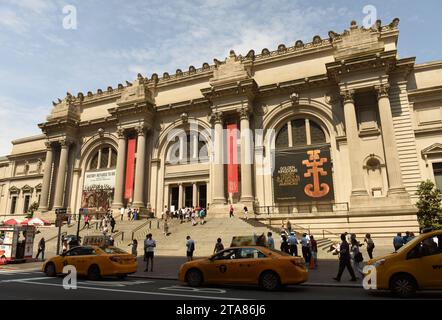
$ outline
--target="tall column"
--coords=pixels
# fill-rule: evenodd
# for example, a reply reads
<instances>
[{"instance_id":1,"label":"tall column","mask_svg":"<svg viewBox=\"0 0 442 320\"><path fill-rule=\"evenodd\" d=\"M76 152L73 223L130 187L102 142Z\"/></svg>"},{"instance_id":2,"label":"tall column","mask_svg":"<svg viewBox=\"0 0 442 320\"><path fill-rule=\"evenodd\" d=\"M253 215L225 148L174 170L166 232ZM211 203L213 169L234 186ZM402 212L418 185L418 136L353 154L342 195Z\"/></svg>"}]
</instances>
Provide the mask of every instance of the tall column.
<instances>
[{"instance_id":1,"label":"tall column","mask_svg":"<svg viewBox=\"0 0 442 320\"><path fill-rule=\"evenodd\" d=\"M163 208L160 208L162 209L157 211L160 212L165 208L169 208L170 204L170 196L169 185L167 184L165 184L164 189L164 201ZM175 209L177 209L176 207Z\"/></svg>"},{"instance_id":2,"label":"tall column","mask_svg":"<svg viewBox=\"0 0 442 320\"><path fill-rule=\"evenodd\" d=\"M145 128L141 126L136 128L138 135L137 147L136 160L135 185L134 196L134 201L133 206L141 208L145 207L144 197L145 175L145 171L146 147Z\"/></svg>"},{"instance_id":3,"label":"tall column","mask_svg":"<svg viewBox=\"0 0 442 320\"><path fill-rule=\"evenodd\" d=\"M197 184L195 183L193 183L193 192L192 196L193 196L192 202L192 206L195 207L199 206L198 203L198 196L197 192L198 194Z\"/></svg>"},{"instance_id":4,"label":"tall column","mask_svg":"<svg viewBox=\"0 0 442 320\"><path fill-rule=\"evenodd\" d=\"M213 178L214 187L213 194L213 204L226 204L225 192L224 161L224 146L223 123L222 112L212 113L212 119L214 123L215 134L213 146L214 157Z\"/></svg>"},{"instance_id":5,"label":"tall column","mask_svg":"<svg viewBox=\"0 0 442 320\"><path fill-rule=\"evenodd\" d=\"M241 142L241 202L246 203L250 206L254 199L253 195L252 178L252 164L253 156L252 139L251 135L250 126L249 113L247 109L244 108L240 110L240 120Z\"/></svg>"},{"instance_id":6,"label":"tall column","mask_svg":"<svg viewBox=\"0 0 442 320\"><path fill-rule=\"evenodd\" d=\"M124 198L123 200L124 192L125 165L126 159L126 155L127 143L126 138L124 133L124 129L118 129L117 133L118 137L118 150L116 168L116 174L115 189L114 194L113 207L116 209L123 207L124 203Z\"/></svg>"},{"instance_id":7,"label":"tall column","mask_svg":"<svg viewBox=\"0 0 442 320\"><path fill-rule=\"evenodd\" d=\"M388 194L402 194L407 192L402 182L400 167L400 164L394 130L389 95L389 84L383 84L375 88L378 95L378 102L379 110L385 154L385 158L389 183L389 189Z\"/></svg>"},{"instance_id":8,"label":"tall column","mask_svg":"<svg viewBox=\"0 0 442 320\"><path fill-rule=\"evenodd\" d=\"M54 205L54 209L63 208L64 204L64 200L63 202L65 188L66 172L68 161L69 148L69 144L67 140L61 140L60 142L61 148L60 157L57 176L55 190Z\"/></svg>"},{"instance_id":9,"label":"tall column","mask_svg":"<svg viewBox=\"0 0 442 320\"><path fill-rule=\"evenodd\" d=\"M41 197L39 207L39 211L42 212L47 212L49 209L49 194L52 175L53 155L53 150L50 142L46 142L46 149L47 147L45 161L43 181L41 193Z\"/></svg>"},{"instance_id":10,"label":"tall column","mask_svg":"<svg viewBox=\"0 0 442 320\"><path fill-rule=\"evenodd\" d=\"M346 122L346 133L349 152L350 167L351 171L352 191L352 197L368 196L368 194L364 184L363 169L361 158L362 157L361 152L355 107L354 100L354 91L346 90L340 93L343 98L345 122Z\"/></svg>"},{"instance_id":11,"label":"tall column","mask_svg":"<svg viewBox=\"0 0 442 320\"><path fill-rule=\"evenodd\" d=\"M176 209L178 209L184 207L183 204L183 185L181 184L179 184L179 192L178 207L180 207Z\"/></svg>"}]
</instances>

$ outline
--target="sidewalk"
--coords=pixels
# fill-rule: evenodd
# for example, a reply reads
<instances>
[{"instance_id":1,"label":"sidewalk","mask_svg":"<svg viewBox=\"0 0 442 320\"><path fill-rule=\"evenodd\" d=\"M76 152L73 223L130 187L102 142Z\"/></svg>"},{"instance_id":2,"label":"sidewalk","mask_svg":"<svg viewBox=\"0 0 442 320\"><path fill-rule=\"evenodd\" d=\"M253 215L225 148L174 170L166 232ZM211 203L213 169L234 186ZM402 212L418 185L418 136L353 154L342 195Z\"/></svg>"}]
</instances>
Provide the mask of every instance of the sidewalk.
<instances>
[{"instance_id":1,"label":"sidewalk","mask_svg":"<svg viewBox=\"0 0 442 320\"><path fill-rule=\"evenodd\" d=\"M337 275L339 263L337 259L330 259L328 260L320 260L318 264L318 268L314 270L309 270L309 281L303 284L307 286L345 287L356 288L361 288L362 286L361 281L355 282L349 281L350 277L349 272L345 270L340 283L332 279ZM146 264L143 260L143 257L139 257L138 260L139 265L138 272L130 276L132 277L151 279L155 279L178 280L178 271L181 265L187 261L186 256L178 257L171 257L157 256L154 261L154 272L144 272Z\"/></svg>"}]
</instances>

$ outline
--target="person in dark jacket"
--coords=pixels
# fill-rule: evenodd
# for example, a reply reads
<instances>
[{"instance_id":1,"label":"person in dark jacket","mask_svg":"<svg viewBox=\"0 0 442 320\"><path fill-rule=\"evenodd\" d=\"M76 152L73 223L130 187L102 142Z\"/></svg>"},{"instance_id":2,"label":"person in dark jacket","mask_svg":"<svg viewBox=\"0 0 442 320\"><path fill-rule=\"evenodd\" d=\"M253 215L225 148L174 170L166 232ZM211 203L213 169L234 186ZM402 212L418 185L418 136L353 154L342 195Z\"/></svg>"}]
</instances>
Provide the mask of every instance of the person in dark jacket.
<instances>
[{"instance_id":1,"label":"person in dark jacket","mask_svg":"<svg viewBox=\"0 0 442 320\"><path fill-rule=\"evenodd\" d=\"M284 233L281 237L281 244L280 249L282 252L289 253L289 246L287 238L285 234Z\"/></svg>"},{"instance_id":2,"label":"person in dark jacket","mask_svg":"<svg viewBox=\"0 0 442 320\"><path fill-rule=\"evenodd\" d=\"M340 245L339 256L339 268L338 275L333 279L339 282L346 267L349 272L351 276L352 277L350 281L356 281L356 277L353 269L351 265L350 247L346 239L346 235L342 233L341 238L342 241Z\"/></svg>"}]
</instances>

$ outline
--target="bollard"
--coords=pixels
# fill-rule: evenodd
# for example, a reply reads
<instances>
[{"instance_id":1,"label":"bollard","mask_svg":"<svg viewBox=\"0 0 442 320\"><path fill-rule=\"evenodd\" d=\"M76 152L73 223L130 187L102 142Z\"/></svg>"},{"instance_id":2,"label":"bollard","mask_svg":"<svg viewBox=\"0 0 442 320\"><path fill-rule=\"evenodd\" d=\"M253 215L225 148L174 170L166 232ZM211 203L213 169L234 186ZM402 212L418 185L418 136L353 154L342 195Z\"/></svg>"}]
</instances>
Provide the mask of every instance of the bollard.
<instances>
[{"instance_id":1,"label":"bollard","mask_svg":"<svg viewBox=\"0 0 442 320\"><path fill-rule=\"evenodd\" d=\"M160 222L158 219L157 224L157 229L160 229Z\"/></svg>"},{"instance_id":2,"label":"bollard","mask_svg":"<svg viewBox=\"0 0 442 320\"><path fill-rule=\"evenodd\" d=\"M152 221L150 221L149 224L149 230L151 230L152 226Z\"/></svg>"}]
</instances>

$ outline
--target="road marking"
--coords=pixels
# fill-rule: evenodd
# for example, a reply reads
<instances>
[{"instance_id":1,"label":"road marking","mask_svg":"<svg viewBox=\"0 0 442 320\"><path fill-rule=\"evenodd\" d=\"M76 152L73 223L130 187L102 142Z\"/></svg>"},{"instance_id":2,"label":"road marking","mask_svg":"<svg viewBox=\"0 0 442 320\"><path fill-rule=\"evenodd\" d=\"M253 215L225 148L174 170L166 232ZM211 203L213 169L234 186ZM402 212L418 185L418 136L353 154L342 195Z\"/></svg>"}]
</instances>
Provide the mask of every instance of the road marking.
<instances>
[{"instance_id":1,"label":"road marking","mask_svg":"<svg viewBox=\"0 0 442 320\"><path fill-rule=\"evenodd\" d=\"M30 282L36 280L47 280L52 278L46 277L37 277L35 278L29 278L17 279L5 280L1 280L0 283L4 283L19 282L25 282L23 281Z\"/></svg>"},{"instance_id":2,"label":"road marking","mask_svg":"<svg viewBox=\"0 0 442 320\"><path fill-rule=\"evenodd\" d=\"M139 281L117 282L113 282L93 281L79 281L78 284L93 285L108 287L119 287L132 286L141 284L145 284L154 283L154 281Z\"/></svg>"},{"instance_id":3,"label":"road marking","mask_svg":"<svg viewBox=\"0 0 442 320\"><path fill-rule=\"evenodd\" d=\"M121 293L140 294L144 295L163 296L179 297L190 298L197 298L204 299L219 300L219 297L207 296L192 295L178 294L169 293L151 292L139 291L129 290L125 290L106 288L91 287L81 286L77 286L78 289L90 290L101 291L107 291ZM62 287L64 286L60 284L41 283L41 282L26 281L26 279L20 281L14 281L16 282L25 284L29 284L45 286ZM249 299L239 298L223 297L222 300L235 300L233 301L242 300L251 300Z\"/></svg>"},{"instance_id":4,"label":"road marking","mask_svg":"<svg viewBox=\"0 0 442 320\"><path fill-rule=\"evenodd\" d=\"M182 286L170 286L172 287L168 287L160 288L160 290L173 291L179 291L190 292L197 293L195 292L214 294L225 294L228 292L225 290L213 288L197 288Z\"/></svg>"}]
</instances>

